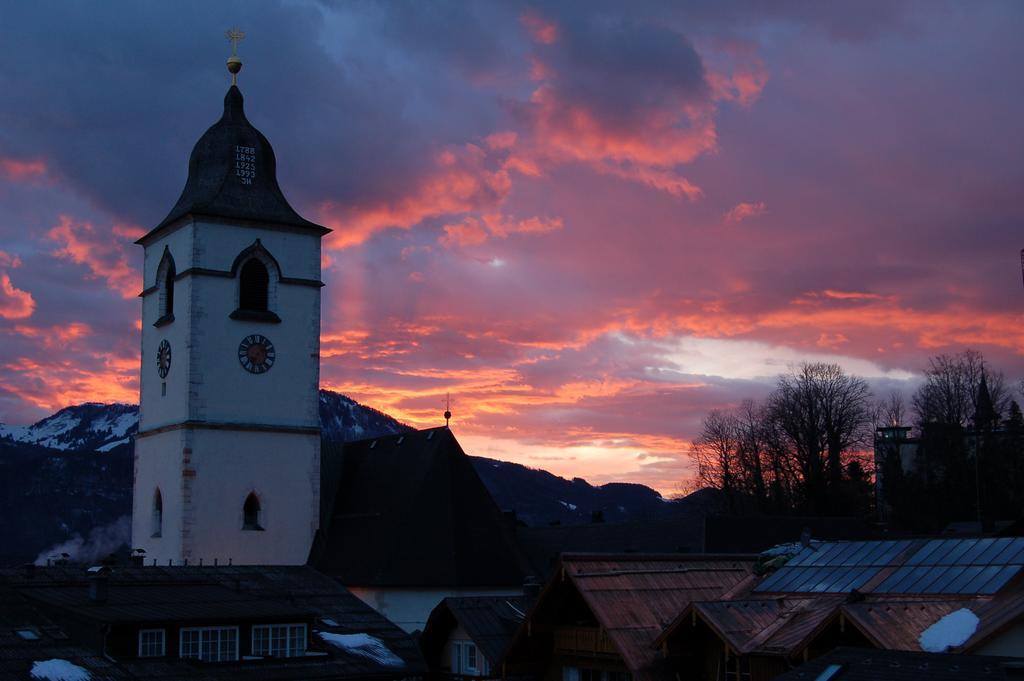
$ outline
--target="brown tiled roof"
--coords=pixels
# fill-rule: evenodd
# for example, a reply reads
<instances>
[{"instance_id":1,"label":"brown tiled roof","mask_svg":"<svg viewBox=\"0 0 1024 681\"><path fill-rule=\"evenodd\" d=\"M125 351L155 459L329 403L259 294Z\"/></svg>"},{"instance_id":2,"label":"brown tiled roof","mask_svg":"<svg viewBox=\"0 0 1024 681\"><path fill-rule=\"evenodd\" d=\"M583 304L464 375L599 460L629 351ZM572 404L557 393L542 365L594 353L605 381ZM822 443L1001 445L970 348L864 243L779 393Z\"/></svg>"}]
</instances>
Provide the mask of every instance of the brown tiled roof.
<instances>
[{"instance_id":1,"label":"brown tiled roof","mask_svg":"<svg viewBox=\"0 0 1024 681\"><path fill-rule=\"evenodd\" d=\"M972 598L949 600L924 600L876 601L847 604L842 607L843 616L879 648L891 650L921 651L919 638L922 632L944 616L962 608L976 609L984 599Z\"/></svg>"},{"instance_id":2,"label":"brown tiled roof","mask_svg":"<svg viewBox=\"0 0 1024 681\"><path fill-rule=\"evenodd\" d=\"M561 563L563 574L570 579L636 678L646 678L658 655L654 642L669 623L692 602L715 599L747 577L753 569L753 560L745 556L668 554L664 555L606 555L564 554Z\"/></svg>"},{"instance_id":3,"label":"brown tiled roof","mask_svg":"<svg viewBox=\"0 0 1024 681\"><path fill-rule=\"evenodd\" d=\"M739 654L754 654L792 656L800 652L810 639L838 614L841 597L818 598L724 601L694 603L693 607L702 619Z\"/></svg>"}]
</instances>

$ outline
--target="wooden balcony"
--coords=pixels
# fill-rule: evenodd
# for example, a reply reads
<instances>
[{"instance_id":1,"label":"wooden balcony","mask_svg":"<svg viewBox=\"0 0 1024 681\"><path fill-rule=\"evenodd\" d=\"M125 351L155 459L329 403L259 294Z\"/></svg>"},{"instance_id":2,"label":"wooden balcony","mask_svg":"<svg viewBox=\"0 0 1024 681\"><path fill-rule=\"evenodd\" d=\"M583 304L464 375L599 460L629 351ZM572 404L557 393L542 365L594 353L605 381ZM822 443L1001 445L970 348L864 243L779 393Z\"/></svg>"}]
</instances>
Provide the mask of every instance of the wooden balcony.
<instances>
[{"instance_id":1,"label":"wooden balcony","mask_svg":"<svg viewBox=\"0 0 1024 681\"><path fill-rule=\"evenodd\" d=\"M619 653L604 632L596 627L557 627L554 631L554 647L556 652L571 655L591 657L597 656L604 657L619 657Z\"/></svg>"}]
</instances>

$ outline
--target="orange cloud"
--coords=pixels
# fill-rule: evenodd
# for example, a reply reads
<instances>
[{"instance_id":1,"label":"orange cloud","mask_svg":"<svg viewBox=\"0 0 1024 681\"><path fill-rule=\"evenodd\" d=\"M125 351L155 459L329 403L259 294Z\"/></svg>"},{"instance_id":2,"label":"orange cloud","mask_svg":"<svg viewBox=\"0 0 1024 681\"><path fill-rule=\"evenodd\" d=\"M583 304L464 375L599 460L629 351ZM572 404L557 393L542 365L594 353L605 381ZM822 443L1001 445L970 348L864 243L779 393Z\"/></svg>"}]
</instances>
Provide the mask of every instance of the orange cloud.
<instances>
[{"instance_id":1,"label":"orange cloud","mask_svg":"<svg viewBox=\"0 0 1024 681\"><path fill-rule=\"evenodd\" d=\"M30 293L16 288L11 282L9 275L5 272L0 272L0 317L7 319L23 319L32 315L35 308L35 301Z\"/></svg>"},{"instance_id":2,"label":"orange cloud","mask_svg":"<svg viewBox=\"0 0 1024 681\"><path fill-rule=\"evenodd\" d=\"M389 228L408 229L429 218L493 208L502 202L510 191L511 181L507 171L481 147L473 144L467 144L460 147L448 149L435 156L433 172L422 178L407 194L391 201L367 205L343 206L334 202L324 202L318 208L322 223L336 229L327 239L328 248L339 249L365 242L374 232Z\"/></svg>"},{"instance_id":3,"label":"orange cloud","mask_svg":"<svg viewBox=\"0 0 1024 681\"><path fill-rule=\"evenodd\" d=\"M102 234L90 223L84 222L76 223L70 216L60 215L58 225L47 231L47 237L60 246L52 255L86 266L92 278L104 280L109 287L127 299L137 295L140 284L139 272L129 264L128 246L144 232L140 228L123 225L112 225L111 232L117 239Z\"/></svg>"},{"instance_id":4,"label":"orange cloud","mask_svg":"<svg viewBox=\"0 0 1024 681\"><path fill-rule=\"evenodd\" d=\"M533 40L541 44L548 45L553 44L558 38L559 31L558 26L554 23L544 19L535 14L526 14L519 18L522 24L526 27Z\"/></svg>"},{"instance_id":5,"label":"orange cloud","mask_svg":"<svg viewBox=\"0 0 1024 681\"><path fill-rule=\"evenodd\" d=\"M47 166L45 162L41 160L34 160L28 161L6 158L0 158L0 178L10 181L18 182L25 181L40 177L46 174L47 170Z\"/></svg>"},{"instance_id":6,"label":"orange cloud","mask_svg":"<svg viewBox=\"0 0 1024 681\"><path fill-rule=\"evenodd\" d=\"M443 227L444 234L439 239L440 243L447 247L457 246L462 247L478 245L487 241L489 232L481 226L480 221L474 218L469 218L461 223L449 224Z\"/></svg>"},{"instance_id":7,"label":"orange cloud","mask_svg":"<svg viewBox=\"0 0 1024 681\"><path fill-rule=\"evenodd\" d=\"M767 209L765 202L759 202L753 203L741 202L728 211L724 217L725 223L735 224L747 219L760 216L766 213Z\"/></svg>"}]
</instances>

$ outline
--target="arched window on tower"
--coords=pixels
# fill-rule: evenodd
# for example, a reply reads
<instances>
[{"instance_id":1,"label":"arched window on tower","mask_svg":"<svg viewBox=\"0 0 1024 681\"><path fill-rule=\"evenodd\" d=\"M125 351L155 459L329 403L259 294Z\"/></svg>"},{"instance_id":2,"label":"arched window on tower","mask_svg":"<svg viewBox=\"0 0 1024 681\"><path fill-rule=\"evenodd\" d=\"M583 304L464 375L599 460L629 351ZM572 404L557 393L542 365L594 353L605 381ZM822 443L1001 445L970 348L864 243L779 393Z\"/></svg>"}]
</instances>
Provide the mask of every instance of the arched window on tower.
<instances>
[{"instance_id":1,"label":"arched window on tower","mask_svg":"<svg viewBox=\"0 0 1024 681\"><path fill-rule=\"evenodd\" d=\"M259 500L255 493L250 493L245 500L243 507L243 530L264 530L260 523L261 519L261 508Z\"/></svg>"},{"instance_id":2,"label":"arched window on tower","mask_svg":"<svg viewBox=\"0 0 1024 681\"><path fill-rule=\"evenodd\" d=\"M239 289L239 309L247 311L268 311L268 303L269 275L265 265L259 259L253 258L245 263L241 269Z\"/></svg>"},{"instance_id":3,"label":"arched window on tower","mask_svg":"<svg viewBox=\"0 0 1024 681\"><path fill-rule=\"evenodd\" d=\"M153 499L151 521L151 537L162 537L162 497L159 487L155 491Z\"/></svg>"},{"instance_id":4,"label":"arched window on tower","mask_svg":"<svg viewBox=\"0 0 1024 681\"><path fill-rule=\"evenodd\" d=\"M174 285L176 273L173 261L168 266L164 281L164 307L162 311L162 316L173 315L174 303Z\"/></svg>"},{"instance_id":5,"label":"arched window on tower","mask_svg":"<svg viewBox=\"0 0 1024 681\"><path fill-rule=\"evenodd\" d=\"M159 291L158 312L158 317L153 326L159 327L168 324L174 320L174 293L176 274L176 269L173 258L166 247L164 253L158 266L154 288Z\"/></svg>"}]
</instances>

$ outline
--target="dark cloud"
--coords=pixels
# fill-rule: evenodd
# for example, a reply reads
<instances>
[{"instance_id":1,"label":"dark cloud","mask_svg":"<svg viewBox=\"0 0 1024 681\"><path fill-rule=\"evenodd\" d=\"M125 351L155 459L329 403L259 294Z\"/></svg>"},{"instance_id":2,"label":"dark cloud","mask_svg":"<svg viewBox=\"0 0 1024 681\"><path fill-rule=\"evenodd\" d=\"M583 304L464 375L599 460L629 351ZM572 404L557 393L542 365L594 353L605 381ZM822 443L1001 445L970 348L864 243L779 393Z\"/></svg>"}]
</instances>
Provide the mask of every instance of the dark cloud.
<instances>
[{"instance_id":1,"label":"dark cloud","mask_svg":"<svg viewBox=\"0 0 1024 681\"><path fill-rule=\"evenodd\" d=\"M436 423L444 393L455 394L460 433L484 451L574 467L559 471L603 480L626 475L668 488L688 470L684 451L707 410L766 395L774 374L799 357L831 358L867 372L879 390L914 386L904 378L936 353L975 346L1010 376L1022 373L1019 277L1022 95L1012 84L1022 54L1020 7L1013 4L751 2L597 2L333 3L21 4L7 9L0 31L0 274L35 304L0 319L0 422L24 422L83 399L133 399L136 388L138 301L130 297L142 256L129 235L162 219L181 189L194 140L218 117L227 83L225 28L238 23L249 35L241 48L247 113L277 149L280 184L300 212L336 227L325 254L323 381L416 424ZM747 220L725 218L740 205L761 206Z\"/></svg>"}]
</instances>

